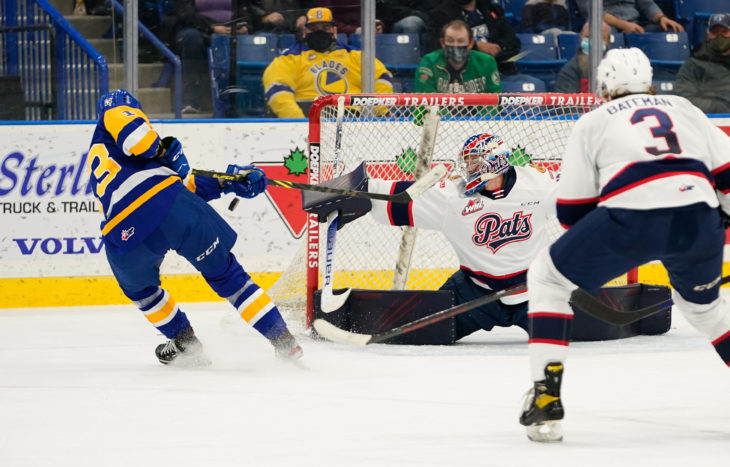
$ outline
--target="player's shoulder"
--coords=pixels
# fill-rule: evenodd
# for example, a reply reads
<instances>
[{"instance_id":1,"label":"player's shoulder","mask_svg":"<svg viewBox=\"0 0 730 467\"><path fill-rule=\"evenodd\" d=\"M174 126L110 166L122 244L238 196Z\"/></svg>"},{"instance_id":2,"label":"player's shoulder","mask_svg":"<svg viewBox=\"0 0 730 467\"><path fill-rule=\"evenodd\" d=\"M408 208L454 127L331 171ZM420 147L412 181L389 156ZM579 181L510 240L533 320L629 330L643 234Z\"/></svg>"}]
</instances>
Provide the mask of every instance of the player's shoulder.
<instances>
[{"instance_id":1,"label":"player's shoulder","mask_svg":"<svg viewBox=\"0 0 730 467\"><path fill-rule=\"evenodd\" d=\"M518 179L522 178L528 180L532 183L543 185L551 185L557 182L556 178L553 172L549 170L546 166L536 163L532 163L525 166L518 167L514 167Z\"/></svg>"}]
</instances>

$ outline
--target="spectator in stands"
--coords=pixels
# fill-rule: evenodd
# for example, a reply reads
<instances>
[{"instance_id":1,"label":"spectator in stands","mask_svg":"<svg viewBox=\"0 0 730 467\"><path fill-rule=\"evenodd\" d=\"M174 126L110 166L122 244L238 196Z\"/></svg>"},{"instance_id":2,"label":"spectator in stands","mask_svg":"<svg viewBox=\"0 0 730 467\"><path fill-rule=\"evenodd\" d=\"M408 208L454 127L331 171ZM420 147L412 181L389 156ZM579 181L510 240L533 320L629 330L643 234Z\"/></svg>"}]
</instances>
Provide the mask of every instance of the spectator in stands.
<instances>
[{"instance_id":1,"label":"spectator in stands","mask_svg":"<svg viewBox=\"0 0 730 467\"><path fill-rule=\"evenodd\" d=\"M236 25L238 34L247 34L251 23L247 2L240 2L241 6L234 15L231 6L231 0L174 0L171 13L163 18L161 39L180 57L182 64L182 77L183 113L196 113L211 109L211 92L206 53L211 33L231 34L231 24Z\"/></svg>"},{"instance_id":2,"label":"spectator in stands","mask_svg":"<svg viewBox=\"0 0 730 467\"><path fill-rule=\"evenodd\" d=\"M496 61L492 56L473 49L475 41L471 30L463 20L458 19L450 22L443 26L440 40L442 48L426 55L422 59L416 72L415 87L415 92L437 93L498 93L502 91L502 87Z\"/></svg>"},{"instance_id":3,"label":"spectator in stands","mask_svg":"<svg viewBox=\"0 0 730 467\"><path fill-rule=\"evenodd\" d=\"M688 99L696 106L706 113L730 113L730 13L719 13L712 16L708 23L707 38L694 49L691 56L682 66L677 75L675 86L675 93Z\"/></svg>"},{"instance_id":4,"label":"spectator in stands","mask_svg":"<svg viewBox=\"0 0 730 467\"><path fill-rule=\"evenodd\" d=\"M333 11L336 18L335 25L339 33L344 33L348 35L355 33L361 33L361 10L360 1L344 0L317 0L313 3L319 7L325 7ZM385 13L384 7L387 3L383 0L376 0L376 33L385 33L385 26L382 18Z\"/></svg>"},{"instance_id":5,"label":"spectator in stands","mask_svg":"<svg viewBox=\"0 0 730 467\"><path fill-rule=\"evenodd\" d=\"M523 7L522 14L521 28L523 33L540 34L554 34L556 35L567 32L571 32L571 20L569 11L565 0L528 0Z\"/></svg>"},{"instance_id":6,"label":"spectator in stands","mask_svg":"<svg viewBox=\"0 0 730 467\"><path fill-rule=\"evenodd\" d=\"M566 63L561 70L556 81L554 92L559 93L581 93L589 92L590 67L589 58L590 43L589 34L589 22L585 22L580 34L581 41L579 49L573 58ZM607 23L603 21L603 52L609 46L611 30Z\"/></svg>"},{"instance_id":7,"label":"spectator in stands","mask_svg":"<svg viewBox=\"0 0 730 467\"><path fill-rule=\"evenodd\" d=\"M337 28L331 11L327 8L314 8L307 11L304 38L305 43L297 43L271 62L262 75L268 105L279 118L304 118L304 113L297 101L310 102L319 96L331 94L359 93L361 89L361 52L352 48L348 45L337 41ZM393 93L392 76L382 63L375 59L375 93Z\"/></svg>"},{"instance_id":8,"label":"spectator in stands","mask_svg":"<svg viewBox=\"0 0 730 467\"><path fill-rule=\"evenodd\" d=\"M604 0L603 4L604 10L604 21L610 25L616 32L631 33L659 32L672 30L676 32L685 30L680 24L666 16L653 0ZM579 11L585 17L589 17L591 0L578 0Z\"/></svg>"},{"instance_id":9,"label":"spectator in stands","mask_svg":"<svg viewBox=\"0 0 730 467\"><path fill-rule=\"evenodd\" d=\"M303 14L307 7L311 2L307 1L293 0L251 0L250 7L254 33L262 32L283 33L295 33L296 29L296 23L299 17L304 18Z\"/></svg>"},{"instance_id":10,"label":"spectator in stands","mask_svg":"<svg viewBox=\"0 0 730 467\"><path fill-rule=\"evenodd\" d=\"M408 33L421 34L426 31L426 24L428 16L423 8L423 2L420 0L389 0L385 5L384 11L382 17L385 23L386 31L392 33L403 34Z\"/></svg>"},{"instance_id":11,"label":"spectator in stands","mask_svg":"<svg viewBox=\"0 0 730 467\"><path fill-rule=\"evenodd\" d=\"M521 45L520 41L504 15L504 10L498 5L488 0L434 0L425 3L431 4L432 8L428 13L429 21L428 25L429 45L429 50L435 50L441 47L440 40L441 29L447 23L455 19L463 19L471 29L475 40L475 49L492 56L496 59L500 74L516 74L516 68L513 62L507 61L520 51Z\"/></svg>"}]
</instances>

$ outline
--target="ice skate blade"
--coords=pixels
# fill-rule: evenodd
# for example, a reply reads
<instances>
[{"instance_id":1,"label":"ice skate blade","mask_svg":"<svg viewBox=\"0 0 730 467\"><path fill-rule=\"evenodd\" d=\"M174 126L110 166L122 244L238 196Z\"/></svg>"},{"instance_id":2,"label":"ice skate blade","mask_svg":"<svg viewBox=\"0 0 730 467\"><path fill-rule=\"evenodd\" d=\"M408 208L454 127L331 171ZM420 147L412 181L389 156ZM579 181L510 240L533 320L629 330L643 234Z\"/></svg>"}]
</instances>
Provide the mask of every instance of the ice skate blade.
<instances>
[{"instance_id":1,"label":"ice skate blade","mask_svg":"<svg viewBox=\"0 0 730 467\"><path fill-rule=\"evenodd\" d=\"M212 365L211 359L201 350L192 354L184 353L180 354L172 361L165 365L185 368L206 367Z\"/></svg>"},{"instance_id":2,"label":"ice skate blade","mask_svg":"<svg viewBox=\"0 0 730 467\"><path fill-rule=\"evenodd\" d=\"M554 421L548 421L538 424L526 426L527 436L531 441L547 443L562 442L563 438L563 431L561 423L558 419Z\"/></svg>"}]
</instances>

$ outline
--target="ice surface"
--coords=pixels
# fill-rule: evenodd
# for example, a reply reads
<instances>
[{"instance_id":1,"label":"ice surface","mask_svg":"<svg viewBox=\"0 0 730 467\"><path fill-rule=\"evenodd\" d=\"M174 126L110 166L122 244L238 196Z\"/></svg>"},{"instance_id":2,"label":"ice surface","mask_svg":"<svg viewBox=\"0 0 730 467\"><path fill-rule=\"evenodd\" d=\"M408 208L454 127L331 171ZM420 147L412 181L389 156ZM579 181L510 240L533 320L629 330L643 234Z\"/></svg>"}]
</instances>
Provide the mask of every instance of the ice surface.
<instances>
[{"instance_id":1,"label":"ice surface","mask_svg":"<svg viewBox=\"0 0 730 467\"><path fill-rule=\"evenodd\" d=\"M371 346L355 348L300 337L307 371L273 361L273 348L250 328L222 320L229 310L225 303L183 305L214 363L206 369L186 369L161 366L154 357L154 347L163 340L133 306L0 310L0 467L33 466L175 466L536 466L629 466L696 467L726 464L730 440L730 374L709 343L676 313L671 331L665 336L647 336L602 343L572 344L563 385L565 442L547 446L530 442L517 421L522 395L530 386L525 334L517 328L478 333L451 347Z\"/></svg>"}]
</instances>

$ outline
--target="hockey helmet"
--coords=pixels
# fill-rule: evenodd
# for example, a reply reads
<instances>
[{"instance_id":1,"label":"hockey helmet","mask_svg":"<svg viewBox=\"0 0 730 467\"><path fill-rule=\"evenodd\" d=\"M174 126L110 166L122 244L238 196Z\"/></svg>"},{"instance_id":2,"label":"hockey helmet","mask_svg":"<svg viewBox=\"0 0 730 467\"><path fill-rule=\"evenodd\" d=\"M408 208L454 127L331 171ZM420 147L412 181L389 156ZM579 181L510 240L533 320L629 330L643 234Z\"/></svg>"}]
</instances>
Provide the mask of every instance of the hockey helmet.
<instances>
[{"instance_id":1,"label":"hockey helmet","mask_svg":"<svg viewBox=\"0 0 730 467\"><path fill-rule=\"evenodd\" d=\"M100 118L104 111L117 106L123 105L139 109L142 109L141 105L137 99L124 89L117 89L101 96L98 102L97 110Z\"/></svg>"},{"instance_id":2,"label":"hockey helmet","mask_svg":"<svg viewBox=\"0 0 730 467\"><path fill-rule=\"evenodd\" d=\"M651 89L653 72L648 58L640 49L634 47L623 49L610 49L597 67L596 89L599 96L607 99L633 93L647 93Z\"/></svg>"},{"instance_id":3,"label":"hockey helmet","mask_svg":"<svg viewBox=\"0 0 730 467\"><path fill-rule=\"evenodd\" d=\"M465 194L469 196L481 190L488 181L508 171L510 151L500 136L483 133L471 136L465 141L456 164L456 171L465 179Z\"/></svg>"}]
</instances>

